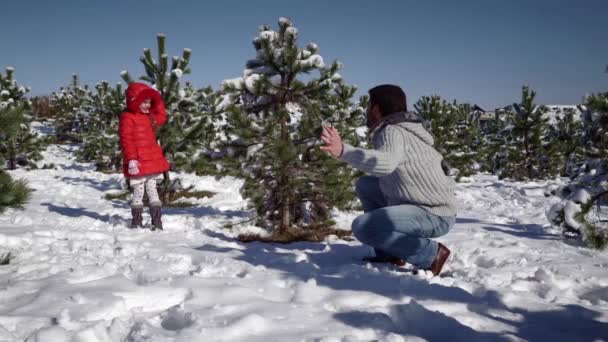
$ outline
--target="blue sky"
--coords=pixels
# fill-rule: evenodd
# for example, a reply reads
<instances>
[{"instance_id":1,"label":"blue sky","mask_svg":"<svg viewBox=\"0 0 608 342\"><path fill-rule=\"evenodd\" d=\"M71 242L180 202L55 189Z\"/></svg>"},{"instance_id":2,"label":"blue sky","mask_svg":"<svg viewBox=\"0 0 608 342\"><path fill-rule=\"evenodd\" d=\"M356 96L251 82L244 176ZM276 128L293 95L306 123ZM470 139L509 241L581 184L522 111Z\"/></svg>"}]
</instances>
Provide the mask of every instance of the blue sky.
<instances>
[{"instance_id":1,"label":"blue sky","mask_svg":"<svg viewBox=\"0 0 608 342\"><path fill-rule=\"evenodd\" d=\"M361 95L376 84L391 83L401 85L407 93L410 106L422 95L438 94L449 100L476 103L488 109L509 104L520 99L522 84L528 84L538 92L538 102L548 104L578 104L585 93L608 91L608 74L604 73L608 60L608 0L516 0L424 1L420 0L368 1L359 0L255 1L160 1L110 0L34 1L3 1L0 25L0 68L13 65L18 83L32 87L32 95L46 94L69 83L73 73L78 73L83 83L94 85L101 80L120 82L119 71L127 69L134 76L142 75L143 68L138 59L146 46L156 50L156 33L166 33L168 55L180 55L183 48L192 48L191 75L184 78L199 86L210 85L217 88L224 79L240 76L246 60L255 54L251 41L256 35L261 24L271 24L275 29L279 16L289 17L298 29L300 45L316 42L326 63L338 58L345 65L341 73L348 83L358 85Z\"/></svg>"}]
</instances>

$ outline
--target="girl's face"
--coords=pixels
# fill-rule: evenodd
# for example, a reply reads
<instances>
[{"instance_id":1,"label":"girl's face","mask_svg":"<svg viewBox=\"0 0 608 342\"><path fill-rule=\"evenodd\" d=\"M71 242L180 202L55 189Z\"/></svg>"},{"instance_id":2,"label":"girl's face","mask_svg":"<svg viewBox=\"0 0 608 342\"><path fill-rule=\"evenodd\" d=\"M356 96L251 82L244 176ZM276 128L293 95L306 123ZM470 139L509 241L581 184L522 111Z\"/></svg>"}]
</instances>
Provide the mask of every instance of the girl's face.
<instances>
[{"instance_id":1,"label":"girl's face","mask_svg":"<svg viewBox=\"0 0 608 342\"><path fill-rule=\"evenodd\" d=\"M151 106L151 99L146 99L139 105L139 109L141 113L148 114Z\"/></svg>"}]
</instances>

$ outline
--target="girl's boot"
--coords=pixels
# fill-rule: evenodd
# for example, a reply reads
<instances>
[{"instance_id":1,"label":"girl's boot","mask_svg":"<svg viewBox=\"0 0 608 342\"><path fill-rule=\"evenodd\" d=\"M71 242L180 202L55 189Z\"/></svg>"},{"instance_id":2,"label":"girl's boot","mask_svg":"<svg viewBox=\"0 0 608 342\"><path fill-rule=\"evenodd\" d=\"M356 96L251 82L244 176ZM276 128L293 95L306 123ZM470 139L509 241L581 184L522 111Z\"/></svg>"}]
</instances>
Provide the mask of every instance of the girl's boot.
<instances>
[{"instance_id":1,"label":"girl's boot","mask_svg":"<svg viewBox=\"0 0 608 342\"><path fill-rule=\"evenodd\" d=\"M143 228L143 215L142 217L143 211L143 207L132 207L131 210L132 215L132 219L131 224L129 228L133 229L138 228Z\"/></svg>"},{"instance_id":2,"label":"girl's boot","mask_svg":"<svg viewBox=\"0 0 608 342\"><path fill-rule=\"evenodd\" d=\"M162 218L161 207L159 206L151 206L150 209L150 213L152 221L152 226L151 230L160 229L158 230L163 230L162 222Z\"/></svg>"}]
</instances>

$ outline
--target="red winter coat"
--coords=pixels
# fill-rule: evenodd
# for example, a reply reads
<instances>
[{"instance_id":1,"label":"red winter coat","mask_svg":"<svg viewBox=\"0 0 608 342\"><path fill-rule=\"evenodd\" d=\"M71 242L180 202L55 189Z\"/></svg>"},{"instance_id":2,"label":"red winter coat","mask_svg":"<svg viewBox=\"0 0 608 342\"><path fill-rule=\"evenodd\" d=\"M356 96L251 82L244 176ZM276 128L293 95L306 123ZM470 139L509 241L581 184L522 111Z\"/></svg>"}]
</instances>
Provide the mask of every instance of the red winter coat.
<instances>
[{"instance_id":1,"label":"red winter coat","mask_svg":"<svg viewBox=\"0 0 608 342\"><path fill-rule=\"evenodd\" d=\"M167 119L164 103L160 95L157 91L142 83L130 83L126 91L127 110L120 115L119 130L120 142L123 155L123 172L126 177L137 177L164 172L169 170L170 166L164 156L161 148L157 143L154 126L159 127L166 123ZM139 173L135 175L128 174L128 164L130 160L137 160L139 163ZM145 114L139 112L139 107L142 102L148 98L152 99L149 115Z\"/></svg>"}]
</instances>

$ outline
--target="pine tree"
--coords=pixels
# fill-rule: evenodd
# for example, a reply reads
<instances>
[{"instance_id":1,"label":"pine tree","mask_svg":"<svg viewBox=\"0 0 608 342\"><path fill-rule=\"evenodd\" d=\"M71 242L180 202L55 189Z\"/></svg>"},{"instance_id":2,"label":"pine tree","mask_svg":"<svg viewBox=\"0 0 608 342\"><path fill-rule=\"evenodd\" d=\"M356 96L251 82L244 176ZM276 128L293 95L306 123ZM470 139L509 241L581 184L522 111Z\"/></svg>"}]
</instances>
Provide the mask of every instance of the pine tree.
<instances>
[{"instance_id":1,"label":"pine tree","mask_svg":"<svg viewBox=\"0 0 608 342\"><path fill-rule=\"evenodd\" d=\"M549 128L549 135L554 143L556 154L560 156L555 160L560 166L560 176L570 176L573 169L576 165L581 163L584 159L583 122L575 117L575 111L571 108L556 111L556 123Z\"/></svg>"},{"instance_id":2,"label":"pine tree","mask_svg":"<svg viewBox=\"0 0 608 342\"><path fill-rule=\"evenodd\" d=\"M559 191L562 201L552 206L548 212L547 217L553 225L562 228L566 236L580 236L590 247L602 249L608 246L608 140L606 136L608 131L608 93L588 96L583 106L578 107L582 110L583 126L582 139L586 159L573 173L572 181Z\"/></svg>"},{"instance_id":3,"label":"pine tree","mask_svg":"<svg viewBox=\"0 0 608 342\"><path fill-rule=\"evenodd\" d=\"M608 92L586 97L584 105L578 108L582 111L583 127L584 127L583 138L586 152L588 158L608 159Z\"/></svg>"},{"instance_id":4,"label":"pine tree","mask_svg":"<svg viewBox=\"0 0 608 342\"><path fill-rule=\"evenodd\" d=\"M77 74L72 75L72 82L70 86L60 88L60 91L51 93L51 102L53 107L57 114L54 120L55 131L57 139L61 142L67 142L82 143L82 138L84 124L88 119L87 105L89 104L91 95L87 86L80 86L79 78Z\"/></svg>"},{"instance_id":5,"label":"pine tree","mask_svg":"<svg viewBox=\"0 0 608 342\"><path fill-rule=\"evenodd\" d=\"M477 171L479 167L476 161L478 156L477 146L479 141L478 129L478 121L475 114L469 104L459 104L455 101L449 103L437 95L422 97L414 106L415 110L419 115L430 123L430 130L433 135L435 142L435 148L441 153L450 169L450 173L455 176L457 180L464 176L468 176Z\"/></svg>"},{"instance_id":6,"label":"pine tree","mask_svg":"<svg viewBox=\"0 0 608 342\"><path fill-rule=\"evenodd\" d=\"M505 163L506 151L511 144L510 135L502 133L509 130L509 124L506 120L507 116L503 115L502 116L498 110L494 117L486 121L483 126L480 126L480 143L478 160L481 166L480 170L501 176Z\"/></svg>"},{"instance_id":7,"label":"pine tree","mask_svg":"<svg viewBox=\"0 0 608 342\"><path fill-rule=\"evenodd\" d=\"M19 132L24 120L22 107L14 107L4 106L0 111L0 142L0 155L9 157L16 155L14 151L14 144L11 143ZM8 208L21 208L26 203L30 196L31 192L24 181L14 181L9 174L0 168L0 213L2 213Z\"/></svg>"},{"instance_id":8,"label":"pine tree","mask_svg":"<svg viewBox=\"0 0 608 342\"><path fill-rule=\"evenodd\" d=\"M225 110L229 104L225 95L215 91L210 87L197 89L187 82L182 90L178 108L182 115L183 120L178 121L170 128L174 131L171 135L178 138L175 143L170 146L167 151L172 157L172 161L177 169L202 174L212 174L221 175L226 174L217 168L214 156L220 151L216 148L222 124L225 120Z\"/></svg>"},{"instance_id":9,"label":"pine tree","mask_svg":"<svg viewBox=\"0 0 608 342\"><path fill-rule=\"evenodd\" d=\"M543 116L547 112L547 108L543 106L537 106L534 102L536 93L532 91L526 85L522 89L522 102L513 104L514 111L512 125L501 133L510 135L510 143L506 155L506 163L501 176L520 180L540 179L557 176L558 171L558 166L556 162L556 153L554 147L548 139L548 118Z\"/></svg>"},{"instance_id":10,"label":"pine tree","mask_svg":"<svg viewBox=\"0 0 608 342\"><path fill-rule=\"evenodd\" d=\"M82 147L78 150L77 155L84 161L94 162L99 171L119 171L122 166L122 160L117 129L119 116L124 109L125 101L125 95L121 84L117 84L115 88L112 88L107 81L103 81L95 86L95 92L90 94L89 101L84 105L84 110L87 114L86 118L83 122L81 137L82 137Z\"/></svg>"},{"instance_id":11,"label":"pine tree","mask_svg":"<svg viewBox=\"0 0 608 342\"><path fill-rule=\"evenodd\" d=\"M41 141L31 131L30 121L32 120L31 111L31 102L25 98L25 94L31 89L18 85L14 78L14 70L10 67L6 69L6 76L0 75L0 108L2 115L11 117L10 127L10 131L2 131L3 138L0 142L0 156L5 159L8 169L14 169L21 166L37 167L33 162L41 159L41 151L43 147Z\"/></svg>"},{"instance_id":12,"label":"pine tree","mask_svg":"<svg viewBox=\"0 0 608 342\"><path fill-rule=\"evenodd\" d=\"M0 213L2 213L8 208L23 209L24 204L29 200L32 190L27 187L27 183L22 180L13 180L9 174L2 170L0 170Z\"/></svg>"},{"instance_id":13,"label":"pine tree","mask_svg":"<svg viewBox=\"0 0 608 342\"><path fill-rule=\"evenodd\" d=\"M274 31L267 25L261 26L259 35L253 41L257 57L248 61L242 77L224 82L224 91L235 100L227 115L226 136L233 137L230 143L233 149L232 155L240 160L246 175L244 194L250 199L258 214L258 224L272 230L276 237L287 235L296 227L331 226L330 214L333 207L348 205L353 199L352 189L354 171L318 150L320 143L318 138L322 124L335 126L347 141L358 146L362 140L357 134L355 127L363 125L363 109L350 101L356 89L345 84L337 71L343 66L337 61L326 67L315 43L309 43L306 48L297 47L297 30L288 19L280 18L278 31Z\"/></svg>"}]
</instances>

